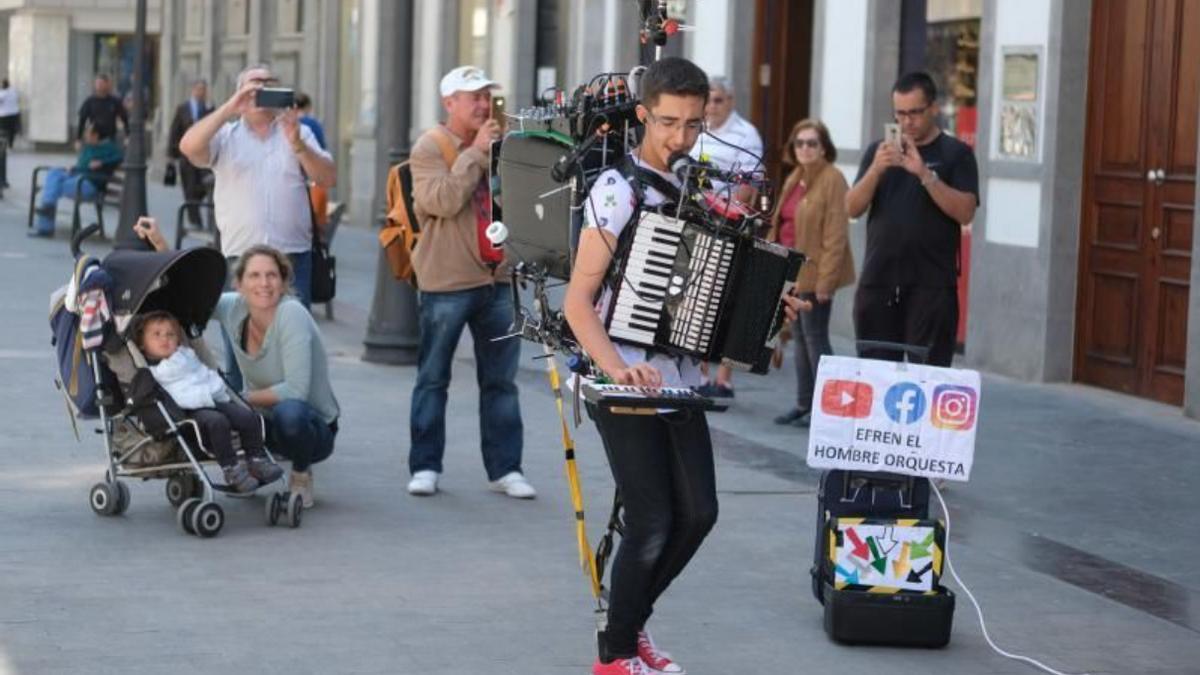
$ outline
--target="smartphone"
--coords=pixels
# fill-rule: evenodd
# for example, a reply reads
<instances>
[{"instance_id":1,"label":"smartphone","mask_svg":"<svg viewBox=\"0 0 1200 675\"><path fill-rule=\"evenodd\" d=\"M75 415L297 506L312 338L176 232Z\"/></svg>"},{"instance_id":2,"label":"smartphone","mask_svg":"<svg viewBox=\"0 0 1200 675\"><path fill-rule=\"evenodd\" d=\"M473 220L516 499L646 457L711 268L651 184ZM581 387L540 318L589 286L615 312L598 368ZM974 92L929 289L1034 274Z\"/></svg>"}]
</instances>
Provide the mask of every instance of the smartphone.
<instances>
[{"instance_id":1,"label":"smartphone","mask_svg":"<svg viewBox=\"0 0 1200 675\"><path fill-rule=\"evenodd\" d=\"M286 88L261 88L256 91L255 100L255 106L262 108L273 108L286 109L294 107L295 103L295 97L294 90Z\"/></svg>"},{"instance_id":2,"label":"smartphone","mask_svg":"<svg viewBox=\"0 0 1200 675\"><path fill-rule=\"evenodd\" d=\"M491 100L491 112L490 117L498 123L502 131L506 128L506 119L504 114L506 102L505 97L501 96L493 96Z\"/></svg>"},{"instance_id":3,"label":"smartphone","mask_svg":"<svg viewBox=\"0 0 1200 675\"><path fill-rule=\"evenodd\" d=\"M900 126L896 123L886 123L884 133L884 142L892 144L897 150L902 150L902 138Z\"/></svg>"}]
</instances>

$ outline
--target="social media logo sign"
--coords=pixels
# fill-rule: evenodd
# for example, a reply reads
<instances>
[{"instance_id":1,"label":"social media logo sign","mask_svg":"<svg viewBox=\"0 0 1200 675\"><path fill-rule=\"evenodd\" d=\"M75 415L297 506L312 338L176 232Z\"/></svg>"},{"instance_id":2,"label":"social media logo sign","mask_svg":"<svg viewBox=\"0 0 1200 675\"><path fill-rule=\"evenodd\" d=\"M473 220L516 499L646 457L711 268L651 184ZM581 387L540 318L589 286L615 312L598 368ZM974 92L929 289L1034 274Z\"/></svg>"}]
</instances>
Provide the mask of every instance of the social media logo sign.
<instances>
[{"instance_id":1,"label":"social media logo sign","mask_svg":"<svg viewBox=\"0 0 1200 675\"><path fill-rule=\"evenodd\" d=\"M873 389L868 383L852 380L832 379L826 381L823 387L821 395L821 408L824 413L832 416L854 418L865 418L870 416L873 400Z\"/></svg>"},{"instance_id":2,"label":"social media logo sign","mask_svg":"<svg viewBox=\"0 0 1200 675\"><path fill-rule=\"evenodd\" d=\"M972 428L975 422L978 396L976 391L970 387L955 385L939 385L934 390L932 398L932 409L931 420L934 427L944 429L964 431Z\"/></svg>"},{"instance_id":3,"label":"social media logo sign","mask_svg":"<svg viewBox=\"0 0 1200 675\"><path fill-rule=\"evenodd\" d=\"M889 418L896 422L903 424L912 424L918 421L924 414L926 407L926 397L920 386L911 382L901 382L890 387L885 395L884 404L884 409Z\"/></svg>"}]
</instances>

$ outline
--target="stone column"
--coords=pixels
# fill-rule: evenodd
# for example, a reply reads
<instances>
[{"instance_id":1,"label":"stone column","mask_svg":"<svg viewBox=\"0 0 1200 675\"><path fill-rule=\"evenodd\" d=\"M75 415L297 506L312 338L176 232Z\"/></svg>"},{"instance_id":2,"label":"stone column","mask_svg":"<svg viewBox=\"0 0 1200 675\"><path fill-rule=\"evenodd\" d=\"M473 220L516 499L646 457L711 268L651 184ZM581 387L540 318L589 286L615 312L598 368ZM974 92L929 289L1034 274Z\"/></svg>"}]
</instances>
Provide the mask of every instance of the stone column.
<instances>
[{"instance_id":1,"label":"stone column","mask_svg":"<svg viewBox=\"0 0 1200 675\"><path fill-rule=\"evenodd\" d=\"M392 0L383 4L378 24L387 28L379 53L380 63L389 64L389 76L383 80L380 92L379 139L388 146L387 167L407 159L410 150L413 68L413 0ZM397 365L416 364L420 334L419 330L416 292L412 287L392 277L384 252L379 249L375 289L365 340L364 361ZM385 189L387 168L375 175L376 195L382 195ZM383 199L377 199L381 209L371 212L382 215Z\"/></svg>"}]
</instances>

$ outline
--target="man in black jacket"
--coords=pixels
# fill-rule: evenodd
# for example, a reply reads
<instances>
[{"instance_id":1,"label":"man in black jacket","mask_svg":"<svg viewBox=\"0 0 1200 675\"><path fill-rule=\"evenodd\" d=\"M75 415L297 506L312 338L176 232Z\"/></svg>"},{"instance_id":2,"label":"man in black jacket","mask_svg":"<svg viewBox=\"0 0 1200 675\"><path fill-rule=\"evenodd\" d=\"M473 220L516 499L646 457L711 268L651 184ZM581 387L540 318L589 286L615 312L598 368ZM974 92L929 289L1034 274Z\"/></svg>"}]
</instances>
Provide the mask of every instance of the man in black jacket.
<instances>
[{"instance_id":1,"label":"man in black jacket","mask_svg":"<svg viewBox=\"0 0 1200 675\"><path fill-rule=\"evenodd\" d=\"M80 108L77 129L77 148L85 128L91 126L99 136L101 140L114 138L117 130L117 120L119 119L123 129L128 129L128 119L127 112L120 98L113 95L111 79L105 74L99 74L95 77L93 94L86 99Z\"/></svg>"},{"instance_id":2,"label":"man in black jacket","mask_svg":"<svg viewBox=\"0 0 1200 675\"><path fill-rule=\"evenodd\" d=\"M211 112L214 108L207 102L207 83L203 80L197 80L192 85L190 97L176 108L169 132L168 145L168 157L179 161L179 177L185 201L194 202L202 201L208 193L208 182L211 171L197 167L190 162L179 149L179 141L190 127L197 121ZM197 207L188 207L187 212L189 221L194 228L201 225L200 212Z\"/></svg>"}]
</instances>

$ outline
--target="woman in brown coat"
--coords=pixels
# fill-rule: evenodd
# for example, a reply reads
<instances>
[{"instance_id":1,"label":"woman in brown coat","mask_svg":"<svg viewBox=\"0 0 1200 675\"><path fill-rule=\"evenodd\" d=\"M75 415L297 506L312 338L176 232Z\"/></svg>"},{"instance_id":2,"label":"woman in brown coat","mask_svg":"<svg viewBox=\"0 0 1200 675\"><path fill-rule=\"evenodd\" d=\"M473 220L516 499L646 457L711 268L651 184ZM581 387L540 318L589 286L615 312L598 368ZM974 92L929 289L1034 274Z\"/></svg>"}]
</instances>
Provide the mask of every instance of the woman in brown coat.
<instances>
[{"instance_id":1,"label":"woman in brown coat","mask_svg":"<svg viewBox=\"0 0 1200 675\"><path fill-rule=\"evenodd\" d=\"M772 217L770 239L803 252L807 258L798 277L798 290L801 298L813 304L811 311L801 312L793 327L798 385L797 406L774 419L777 424L804 427L809 425L818 363L822 354L833 354L829 336L829 324L833 297L836 290L855 282L855 273L848 237L848 217L845 207L845 196L848 188L844 175L832 164L836 159L836 150L825 125L818 120L804 119L794 126L783 152L784 162L795 166L784 183L780 200Z\"/></svg>"}]
</instances>

